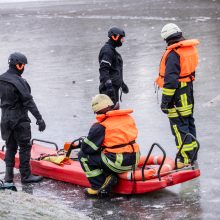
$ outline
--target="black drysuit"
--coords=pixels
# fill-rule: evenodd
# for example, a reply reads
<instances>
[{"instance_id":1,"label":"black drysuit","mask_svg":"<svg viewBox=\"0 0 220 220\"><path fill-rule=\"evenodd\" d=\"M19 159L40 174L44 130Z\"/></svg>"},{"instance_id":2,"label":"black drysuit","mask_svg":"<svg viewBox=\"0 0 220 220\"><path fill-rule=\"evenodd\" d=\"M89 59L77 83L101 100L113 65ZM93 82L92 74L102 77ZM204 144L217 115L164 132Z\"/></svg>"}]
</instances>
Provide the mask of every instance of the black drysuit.
<instances>
[{"instance_id":1,"label":"black drysuit","mask_svg":"<svg viewBox=\"0 0 220 220\"><path fill-rule=\"evenodd\" d=\"M15 163L15 155L19 145L20 170L22 177L29 176L31 173L29 163L30 159L31 143L30 145L31 135L30 119L28 116L28 111L30 111L37 120L41 120L42 117L38 110L31 94L31 89L29 85L26 80L21 77L21 73L16 69L11 66L8 71L0 76L0 86L1 112L1 131L2 139L6 141L6 152L5 159L6 167L14 167Z\"/></svg>"},{"instance_id":2,"label":"black drysuit","mask_svg":"<svg viewBox=\"0 0 220 220\"><path fill-rule=\"evenodd\" d=\"M123 61L121 56L116 50L116 43L110 39L101 49L99 55L99 59L100 69L99 67L100 77L99 76L100 82L99 91L101 94L105 94L109 96L112 100L115 103L119 101L119 89L124 86L123 77ZM111 85L109 85L108 81L111 81Z\"/></svg>"}]
</instances>

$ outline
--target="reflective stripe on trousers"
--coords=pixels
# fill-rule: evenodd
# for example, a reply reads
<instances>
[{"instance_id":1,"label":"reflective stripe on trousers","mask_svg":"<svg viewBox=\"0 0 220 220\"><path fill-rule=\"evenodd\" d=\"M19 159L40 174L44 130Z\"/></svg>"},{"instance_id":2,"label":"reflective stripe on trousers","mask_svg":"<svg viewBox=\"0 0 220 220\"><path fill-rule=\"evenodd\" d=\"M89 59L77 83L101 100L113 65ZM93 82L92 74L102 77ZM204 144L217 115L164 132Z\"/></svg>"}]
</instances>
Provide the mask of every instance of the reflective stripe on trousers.
<instances>
[{"instance_id":1,"label":"reflective stripe on trousers","mask_svg":"<svg viewBox=\"0 0 220 220\"><path fill-rule=\"evenodd\" d=\"M197 147L197 143L194 141L190 142L192 143L184 144L183 147L181 151L181 155L182 155L184 159L184 163L187 163L185 164L189 163L189 158L186 152L193 151L195 147L196 149ZM180 148L182 145L183 141L179 130L178 129L177 125L173 125L173 130L175 134L175 136L177 140L178 146L177 144L177 149L181 149Z\"/></svg>"},{"instance_id":2,"label":"reflective stripe on trousers","mask_svg":"<svg viewBox=\"0 0 220 220\"><path fill-rule=\"evenodd\" d=\"M88 161L88 159L83 157L80 159L82 165L85 170L85 175L86 173L87 178L95 177L100 175L102 174L102 170L100 169L90 170L90 169L87 163Z\"/></svg>"},{"instance_id":3,"label":"reflective stripe on trousers","mask_svg":"<svg viewBox=\"0 0 220 220\"><path fill-rule=\"evenodd\" d=\"M121 173L125 172L129 170L132 170L133 166L133 165L126 166L122 166L123 158L123 154L116 154L116 160L115 162L111 161L102 151L101 156L102 160L105 165L111 170L116 173ZM139 161L140 157L140 153L138 151L136 154L136 159L135 163L137 163L134 165L137 165Z\"/></svg>"}]
</instances>

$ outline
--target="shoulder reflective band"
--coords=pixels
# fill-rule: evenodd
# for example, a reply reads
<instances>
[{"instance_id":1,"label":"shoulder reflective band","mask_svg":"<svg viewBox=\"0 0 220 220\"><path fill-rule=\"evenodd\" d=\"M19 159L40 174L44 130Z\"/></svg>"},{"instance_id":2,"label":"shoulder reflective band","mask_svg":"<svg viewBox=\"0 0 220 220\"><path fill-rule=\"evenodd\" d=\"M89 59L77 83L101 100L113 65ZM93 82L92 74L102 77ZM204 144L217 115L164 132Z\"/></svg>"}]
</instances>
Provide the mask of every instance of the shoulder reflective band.
<instances>
[{"instance_id":1,"label":"shoulder reflective band","mask_svg":"<svg viewBox=\"0 0 220 220\"><path fill-rule=\"evenodd\" d=\"M85 143L90 146L93 150L97 151L99 148L91 141L87 138L85 138L84 140L84 144Z\"/></svg>"},{"instance_id":2,"label":"shoulder reflective band","mask_svg":"<svg viewBox=\"0 0 220 220\"><path fill-rule=\"evenodd\" d=\"M106 63L110 65L111 67L111 63L110 62L105 60L101 60L100 65L102 63Z\"/></svg>"}]
</instances>

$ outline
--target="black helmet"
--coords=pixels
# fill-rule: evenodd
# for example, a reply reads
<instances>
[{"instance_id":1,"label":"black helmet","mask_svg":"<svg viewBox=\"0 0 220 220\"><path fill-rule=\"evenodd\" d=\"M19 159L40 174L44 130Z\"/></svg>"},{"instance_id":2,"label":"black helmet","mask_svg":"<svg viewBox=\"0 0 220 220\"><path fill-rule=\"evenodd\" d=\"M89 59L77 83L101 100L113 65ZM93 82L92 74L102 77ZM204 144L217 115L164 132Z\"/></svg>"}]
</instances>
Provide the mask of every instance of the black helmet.
<instances>
[{"instance_id":1,"label":"black helmet","mask_svg":"<svg viewBox=\"0 0 220 220\"><path fill-rule=\"evenodd\" d=\"M9 57L8 60L8 64L16 65L19 64L26 64L28 63L27 58L26 56L18 52L14 52L16 53L12 53Z\"/></svg>"},{"instance_id":2,"label":"black helmet","mask_svg":"<svg viewBox=\"0 0 220 220\"><path fill-rule=\"evenodd\" d=\"M115 38L118 34L120 37L125 37L125 33L124 30L116 27L111 28L108 32L108 36L110 39L113 35Z\"/></svg>"}]
</instances>

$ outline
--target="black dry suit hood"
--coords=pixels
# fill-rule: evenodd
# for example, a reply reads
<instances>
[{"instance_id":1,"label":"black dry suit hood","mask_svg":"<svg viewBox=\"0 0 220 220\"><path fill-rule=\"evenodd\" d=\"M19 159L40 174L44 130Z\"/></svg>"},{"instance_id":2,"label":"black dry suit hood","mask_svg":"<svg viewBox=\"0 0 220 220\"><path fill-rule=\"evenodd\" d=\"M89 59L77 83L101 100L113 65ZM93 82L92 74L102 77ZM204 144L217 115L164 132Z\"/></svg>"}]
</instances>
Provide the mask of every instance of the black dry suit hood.
<instances>
[{"instance_id":1,"label":"black dry suit hood","mask_svg":"<svg viewBox=\"0 0 220 220\"><path fill-rule=\"evenodd\" d=\"M108 32L108 38L109 36L111 43L112 41L112 45L115 47L119 47L122 46L121 38L124 37L125 37L125 33L124 30L116 27L111 28ZM113 40L112 37L117 37L115 36L119 36L120 37L116 40Z\"/></svg>"},{"instance_id":2,"label":"black dry suit hood","mask_svg":"<svg viewBox=\"0 0 220 220\"><path fill-rule=\"evenodd\" d=\"M24 67L22 70L17 69L16 65L10 64L9 66L9 70L11 70L18 75L21 76L24 71Z\"/></svg>"},{"instance_id":3,"label":"black dry suit hood","mask_svg":"<svg viewBox=\"0 0 220 220\"><path fill-rule=\"evenodd\" d=\"M20 65L24 64L24 65L28 63L27 58L24 54L17 52L15 52L11 54L10 55L8 59L9 69L14 69L16 70L18 75L20 75L24 72L24 68L20 69L17 68L16 65Z\"/></svg>"}]
</instances>

